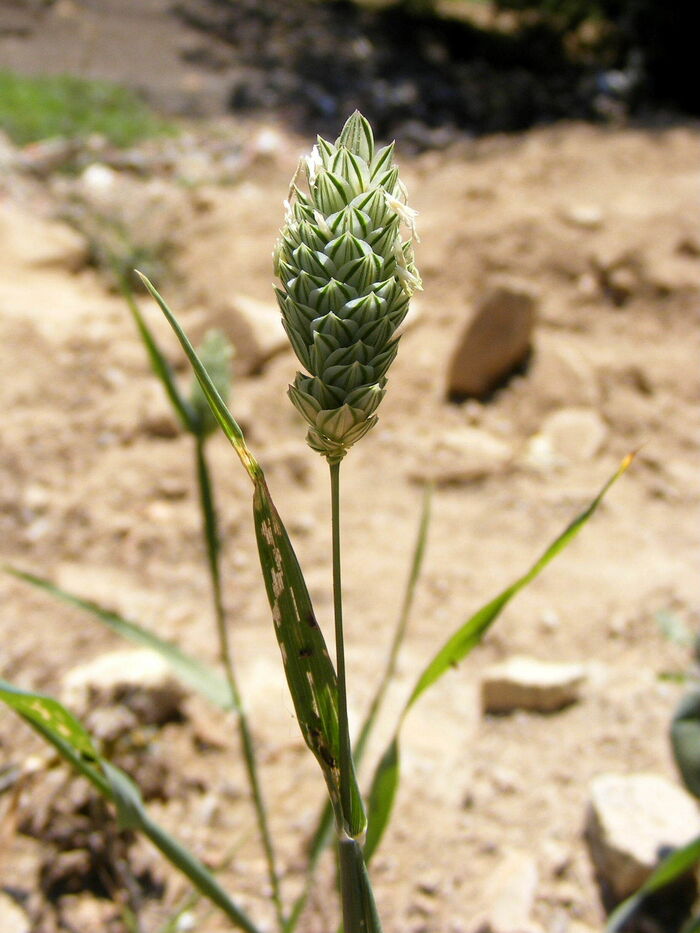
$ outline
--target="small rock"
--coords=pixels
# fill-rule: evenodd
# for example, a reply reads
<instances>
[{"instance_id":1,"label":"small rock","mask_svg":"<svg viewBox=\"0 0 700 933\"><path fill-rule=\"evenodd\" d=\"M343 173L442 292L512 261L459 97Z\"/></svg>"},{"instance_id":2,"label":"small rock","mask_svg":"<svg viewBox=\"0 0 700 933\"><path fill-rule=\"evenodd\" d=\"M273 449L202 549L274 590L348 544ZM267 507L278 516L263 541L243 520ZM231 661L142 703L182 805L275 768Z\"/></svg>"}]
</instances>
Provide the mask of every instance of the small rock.
<instances>
[{"instance_id":1,"label":"small rock","mask_svg":"<svg viewBox=\"0 0 700 933\"><path fill-rule=\"evenodd\" d=\"M546 864L548 872L555 878L562 878L570 868L573 862L572 853L561 843L553 839L548 839L543 843L542 850L542 854Z\"/></svg>"},{"instance_id":2,"label":"small rock","mask_svg":"<svg viewBox=\"0 0 700 933\"><path fill-rule=\"evenodd\" d=\"M582 408L568 408L555 412L546 419L538 433L529 439L524 456L525 465L546 469L591 460L599 453L607 437L608 429L602 418L594 409Z\"/></svg>"},{"instance_id":3,"label":"small rock","mask_svg":"<svg viewBox=\"0 0 700 933\"><path fill-rule=\"evenodd\" d=\"M623 305L639 290L641 282L637 271L633 268L627 266L624 266L611 270L605 278L603 285L615 304L619 306Z\"/></svg>"},{"instance_id":4,"label":"small rock","mask_svg":"<svg viewBox=\"0 0 700 933\"><path fill-rule=\"evenodd\" d=\"M563 404L569 407L584 407L597 406L601 400L601 389L596 371L587 357L576 347L570 344L570 338L564 340L545 332L538 340L537 349L528 368L527 381L527 393L537 399L544 410L559 409Z\"/></svg>"},{"instance_id":5,"label":"small rock","mask_svg":"<svg viewBox=\"0 0 700 933\"><path fill-rule=\"evenodd\" d=\"M30 933L31 927L30 920L22 908L7 894L0 889L0 928L3 933Z\"/></svg>"},{"instance_id":6,"label":"small rock","mask_svg":"<svg viewBox=\"0 0 700 933\"><path fill-rule=\"evenodd\" d=\"M239 295L234 298L226 310L227 332L235 349L238 368L247 375L259 372L267 361L290 346L281 321L281 316L277 307L250 297Z\"/></svg>"},{"instance_id":7,"label":"small rock","mask_svg":"<svg viewBox=\"0 0 700 933\"><path fill-rule=\"evenodd\" d=\"M493 283L477 303L475 313L460 337L450 363L448 373L447 390L449 397L460 398L470 397L484 398L524 360L529 350L536 318L537 300L535 294L525 285L509 279Z\"/></svg>"},{"instance_id":8,"label":"small rock","mask_svg":"<svg viewBox=\"0 0 700 933\"><path fill-rule=\"evenodd\" d=\"M114 928L113 924L118 921L120 914L119 907L110 900L99 898L87 892L79 892L61 897L59 903L59 910L63 929L106 931Z\"/></svg>"},{"instance_id":9,"label":"small rock","mask_svg":"<svg viewBox=\"0 0 700 933\"><path fill-rule=\"evenodd\" d=\"M448 432L432 445L418 468L411 473L412 478L422 481L428 480L440 484L446 484L476 481L502 471L506 468L513 456L512 448L508 443L479 428L465 426Z\"/></svg>"},{"instance_id":10,"label":"small rock","mask_svg":"<svg viewBox=\"0 0 700 933\"><path fill-rule=\"evenodd\" d=\"M592 782L586 824L586 837L593 862L601 880L619 901L636 891L651 874L661 859L673 849L683 846L700 833L700 814L694 800L686 791L662 777L652 774L637 774L631 775L603 774Z\"/></svg>"},{"instance_id":11,"label":"small rock","mask_svg":"<svg viewBox=\"0 0 700 933\"><path fill-rule=\"evenodd\" d=\"M603 225L604 215L600 206L593 204L579 204L569 206L563 209L560 214L563 221L572 226L590 230L594 230L598 229Z\"/></svg>"},{"instance_id":12,"label":"small rock","mask_svg":"<svg viewBox=\"0 0 700 933\"><path fill-rule=\"evenodd\" d=\"M162 439L173 439L179 436L182 431L182 426L173 412L169 411L156 411L145 414L139 426L140 430L146 435L152 437Z\"/></svg>"},{"instance_id":13,"label":"small rock","mask_svg":"<svg viewBox=\"0 0 700 933\"><path fill-rule=\"evenodd\" d=\"M69 708L83 715L97 708L115 706L125 708L136 716L139 725L158 725L182 717L182 705L185 694L184 690L174 678L168 665L155 653L147 649L134 650L120 650L104 654L91 661L70 670L63 679L62 690L62 699Z\"/></svg>"},{"instance_id":14,"label":"small rock","mask_svg":"<svg viewBox=\"0 0 700 933\"><path fill-rule=\"evenodd\" d=\"M80 150L80 142L76 139L70 139L62 137L54 137L30 143L22 148L20 152L20 166L40 176L48 175L65 166L73 160Z\"/></svg>"},{"instance_id":15,"label":"small rock","mask_svg":"<svg viewBox=\"0 0 700 933\"><path fill-rule=\"evenodd\" d=\"M544 662L526 657L513 657L503 662L489 667L484 674L481 684L482 709L487 713L505 713L520 709L542 712L556 711L579 700L580 688L586 677L585 667L579 664Z\"/></svg>"},{"instance_id":16,"label":"small rock","mask_svg":"<svg viewBox=\"0 0 700 933\"><path fill-rule=\"evenodd\" d=\"M88 247L85 239L67 225L56 221L39 218L3 202L0 206L0 250L3 260L18 268L56 268L75 273L86 265L88 258Z\"/></svg>"},{"instance_id":17,"label":"small rock","mask_svg":"<svg viewBox=\"0 0 700 933\"><path fill-rule=\"evenodd\" d=\"M541 929L531 918L538 886L539 878L536 862L532 857L523 853L513 852L504 858L486 883L485 900L487 907L476 928L476 933L534 933Z\"/></svg>"}]
</instances>

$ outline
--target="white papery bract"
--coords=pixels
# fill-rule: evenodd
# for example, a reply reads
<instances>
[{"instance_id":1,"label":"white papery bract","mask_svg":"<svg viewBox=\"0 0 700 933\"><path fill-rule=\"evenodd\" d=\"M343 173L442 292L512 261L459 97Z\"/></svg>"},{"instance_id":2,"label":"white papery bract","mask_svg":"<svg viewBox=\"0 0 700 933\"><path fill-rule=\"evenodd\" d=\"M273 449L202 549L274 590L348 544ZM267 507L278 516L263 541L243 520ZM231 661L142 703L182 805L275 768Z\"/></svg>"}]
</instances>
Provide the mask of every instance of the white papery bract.
<instances>
[{"instance_id":1,"label":"white papery bract","mask_svg":"<svg viewBox=\"0 0 700 933\"><path fill-rule=\"evenodd\" d=\"M414 211L406 205L406 193L393 162L393 144L377 150L369 122L357 111L348 119L335 145L319 137L311 155L301 164L309 189L303 192L293 180L285 221L275 252L275 272L283 283L277 294L285 329L306 374L299 372L289 390L290 399L309 424L307 443L333 463L341 461L350 446L367 433L378 420L375 412L385 392L386 374L398 350L397 329L407 314L410 295L422 286L413 259ZM410 229L408 239L402 240L402 224Z\"/></svg>"}]
</instances>

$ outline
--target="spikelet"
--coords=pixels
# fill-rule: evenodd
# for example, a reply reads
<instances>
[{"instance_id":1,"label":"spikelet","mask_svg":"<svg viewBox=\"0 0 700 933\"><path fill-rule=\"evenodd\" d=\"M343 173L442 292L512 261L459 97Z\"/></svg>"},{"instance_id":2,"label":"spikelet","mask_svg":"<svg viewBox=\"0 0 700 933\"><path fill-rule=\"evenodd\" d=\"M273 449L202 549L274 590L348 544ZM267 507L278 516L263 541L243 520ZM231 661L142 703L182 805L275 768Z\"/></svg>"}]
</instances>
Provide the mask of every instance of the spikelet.
<instances>
[{"instance_id":1,"label":"spikelet","mask_svg":"<svg viewBox=\"0 0 700 933\"><path fill-rule=\"evenodd\" d=\"M410 295L422 286L413 260L414 212L406 204L406 193L393 162L394 143L375 151L372 129L357 110L348 120L334 145L321 138L302 164L309 191L302 191L293 179L285 220L275 251L275 272L284 287L276 289L284 326L296 354L308 374L298 373L287 394L309 425L307 442L331 463L340 462L352 445L369 431L377 421L376 410L385 392L386 374L398 350L397 329L407 314ZM402 240L402 224L411 230L407 240Z\"/></svg>"}]
</instances>

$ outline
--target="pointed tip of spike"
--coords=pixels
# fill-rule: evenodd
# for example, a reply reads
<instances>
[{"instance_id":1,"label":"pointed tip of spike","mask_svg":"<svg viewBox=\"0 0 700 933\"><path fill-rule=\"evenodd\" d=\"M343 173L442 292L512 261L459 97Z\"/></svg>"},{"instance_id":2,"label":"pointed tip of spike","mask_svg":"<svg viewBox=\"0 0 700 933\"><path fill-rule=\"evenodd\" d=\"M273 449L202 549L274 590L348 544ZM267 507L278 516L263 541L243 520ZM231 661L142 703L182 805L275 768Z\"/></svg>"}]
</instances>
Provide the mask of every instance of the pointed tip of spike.
<instances>
[{"instance_id":1,"label":"pointed tip of spike","mask_svg":"<svg viewBox=\"0 0 700 933\"><path fill-rule=\"evenodd\" d=\"M336 142L336 146L343 146L369 163L374 156L374 139L373 132L369 123L359 110L355 110L346 122Z\"/></svg>"}]
</instances>

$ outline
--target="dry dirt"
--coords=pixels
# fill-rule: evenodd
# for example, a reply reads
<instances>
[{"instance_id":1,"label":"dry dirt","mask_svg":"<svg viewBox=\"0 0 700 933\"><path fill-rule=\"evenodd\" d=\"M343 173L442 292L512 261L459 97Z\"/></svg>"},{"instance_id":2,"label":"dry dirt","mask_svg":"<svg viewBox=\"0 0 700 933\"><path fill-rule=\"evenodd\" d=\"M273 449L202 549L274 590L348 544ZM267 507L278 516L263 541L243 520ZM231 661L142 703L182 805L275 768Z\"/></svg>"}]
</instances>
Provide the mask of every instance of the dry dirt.
<instances>
[{"instance_id":1,"label":"dry dirt","mask_svg":"<svg viewBox=\"0 0 700 933\"><path fill-rule=\"evenodd\" d=\"M487 880L506 855L523 851L536 857L540 872L534 919L549 933L601 930L605 916L582 835L588 784L597 773L652 771L675 779L666 729L683 687L659 676L688 666L688 652L662 637L657 616L668 613L696 629L698 622L698 320L697 129L689 125L660 131L567 125L478 141L400 162L414 204L420 212L418 259L425 282L417 321L404 337L377 428L349 456L343 468L346 625L352 718L358 721L382 667L406 576L423 487L444 437L477 425L511 447L507 466L437 488L425 567L397 677L363 776L365 782L418 671L452 630L528 565L600 487L629 450L642 448L634 464L575 543L508 608L482 646L425 697L405 724L402 781L393 824L374 863L375 888L387 931L472 933L485 905ZM169 428L168 413L124 306L93 269L31 262L31 243L42 246L43 219L25 252L4 243L0 251L0 531L3 557L138 619L212 664L217 656L195 502L190 438ZM285 893L297 890L303 843L322 797L322 781L295 724L254 551L249 483L223 436L211 443L225 534L225 591L237 661L255 728L276 838L280 838ZM270 301L270 256L295 159L310 141L281 136L274 156L256 161L237 184L178 192L174 263L180 281L166 286L167 297L196 337L208 322L226 328L225 302L239 294ZM194 705L185 723L169 725L153 739L154 754L167 761L167 799L152 805L162 821L213 865L235 850L221 880L257 915L267 916L262 868L234 734L222 716ZM284 395L296 363L286 351L253 376L236 375L233 402L297 548L325 634L331 640L328 492L324 463L304 446L302 425ZM486 403L447 401L444 377L450 353L476 298L494 276L505 272L526 279L541 295L540 314L530 365ZM2 577L0 677L54 694L67 670L121 644L85 616ZM477 690L484 665L516 653L589 665L582 702L554 715L481 716ZM596 410L608 429L602 449L558 465L528 466L526 446L551 412L571 406ZM3 886L31 896L45 844L11 832L0 847ZM19 766L39 745L12 715L0 711L0 766ZM167 886L162 898L145 904L144 928L151 932L184 889L145 848L137 854ZM302 927L307 932L335 929L328 865ZM42 190L6 187L0 210L40 211ZM183 379L187 372L152 303L142 305ZM195 929L212 933L226 926L200 906ZM16 804L27 810L46 777L40 773ZM0 797L1 826L13 828L11 793ZM118 930L106 915L80 928ZM46 913L36 930L54 930Z\"/></svg>"}]
</instances>

